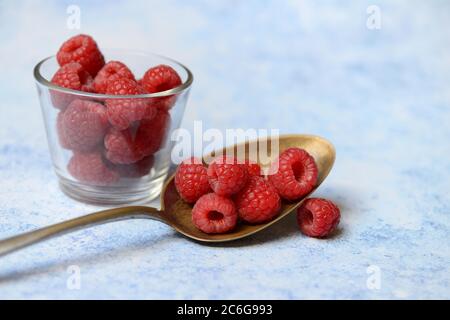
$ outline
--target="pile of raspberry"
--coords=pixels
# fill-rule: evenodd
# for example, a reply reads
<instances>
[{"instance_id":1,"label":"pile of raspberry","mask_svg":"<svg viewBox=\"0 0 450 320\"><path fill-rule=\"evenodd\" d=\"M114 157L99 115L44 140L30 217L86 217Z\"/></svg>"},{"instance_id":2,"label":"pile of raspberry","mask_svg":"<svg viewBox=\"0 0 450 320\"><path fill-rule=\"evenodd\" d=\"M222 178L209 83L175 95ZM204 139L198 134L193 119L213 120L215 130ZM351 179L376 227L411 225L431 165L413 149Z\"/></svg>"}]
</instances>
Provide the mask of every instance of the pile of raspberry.
<instances>
[{"instance_id":1,"label":"pile of raspberry","mask_svg":"<svg viewBox=\"0 0 450 320\"><path fill-rule=\"evenodd\" d=\"M154 155L163 147L170 124L170 116L169 111L175 103L176 97L172 96L153 98L125 98L91 99L56 90L51 90L52 105L59 110L56 121L59 142L62 147L72 151L73 155L68 164L68 170L72 176L81 182L102 186L114 184L121 178L138 178L149 174L154 162ZM169 90L182 84L182 80L175 70L167 65L154 66L147 70L141 79L137 79L133 73L123 62L117 61L106 62L93 37L81 34L73 37L62 44L56 56L60 67L50 81L57 86L78 91L111 95L135 95L153 93Z\"/></svg>"},{"instance_id":2,"label":"pile of raspberry","mask_svg":"<svg viewBox=\"0 0 450 320\"><path fill-rule=\"evenodd\" d=\"M301 199L311 192L317 183L318 169L315 160L306 150L298 148L290 148L283 151L272 164L268 176L264 175L260 166L250 161L240 162L235 158L227 156L222 156L214 159L208 166L204 165L200 159L193 157L182 162L178 167L175 174L175 186L181 198L186 202L193 205L192 214L192 220L195 226L202 231L209 234L218 234L232 231L239 223L256 224L266 223L276 218L280 212L282 201L292 202ZM317 198L311 198L304 201L296 213L300 231L309 236L319 238L328 237L336 228L340 219L340 212L338 207L329 200Z\"/></svg>"}]
</instances>

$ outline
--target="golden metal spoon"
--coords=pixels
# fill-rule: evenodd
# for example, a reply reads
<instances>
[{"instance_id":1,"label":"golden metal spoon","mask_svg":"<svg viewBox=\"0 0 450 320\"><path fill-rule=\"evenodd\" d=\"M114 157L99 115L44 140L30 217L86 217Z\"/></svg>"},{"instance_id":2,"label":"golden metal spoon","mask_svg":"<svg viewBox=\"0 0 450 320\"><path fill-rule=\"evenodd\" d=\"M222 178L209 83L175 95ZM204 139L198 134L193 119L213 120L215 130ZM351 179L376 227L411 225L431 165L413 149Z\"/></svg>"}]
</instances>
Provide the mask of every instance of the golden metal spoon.
<instances>
[{"instance_id":1,"label":"golden metal spoon","mask_svg":"<svg viewBox=\"0 0 450 320\"><path fill-rule=\"evenodd\" d=\"M249 236L266 228L275 223L297 208L306 197L295 202L282 202L281 212L277 218L267 223L255 225L239 224L232 232L224 234L206 234L196 228L192 222L191 217L192 206L182 201L175 188L173 176L168 179L161 192L161 211L155 208L142 206L133 206L123 207L101 211L63 222L40 229L19 235L0 241L0 256L49 238L86 227L113 221L135 218L144 218L157 220L167 224L186 237L203 242L222 242L235 240ZM331 143L320 137L308 135L284 135L279 137L279 152L291 147L298 147L307 150L314 158L318 167L318 180L316 186L312 192L322 183L332 168L335 158L335 149ZM267 152L271 154L271 141L269 137L225 148L222 152L234 152L237 156L237 151L245 148L247 156L258 149L263 143L267 145ZM203 158L212 157L217 153L213 153ZM274 154L270 156L274 158L278 155Z\"/></svg>"}]
</instances>

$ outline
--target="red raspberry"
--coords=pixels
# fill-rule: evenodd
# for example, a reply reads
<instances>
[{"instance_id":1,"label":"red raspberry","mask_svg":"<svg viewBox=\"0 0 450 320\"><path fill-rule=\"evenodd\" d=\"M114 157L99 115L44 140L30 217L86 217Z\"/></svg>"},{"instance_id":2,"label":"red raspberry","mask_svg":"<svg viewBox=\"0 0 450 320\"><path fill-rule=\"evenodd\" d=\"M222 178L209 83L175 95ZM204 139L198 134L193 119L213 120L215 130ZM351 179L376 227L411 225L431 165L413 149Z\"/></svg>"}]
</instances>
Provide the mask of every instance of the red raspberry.
<instances>
[{"instance_id":1,"label":"red raspberry","mask_svg":"<svg viewBox=\"0 0 450 320\"><path fill-rule=\"evenodd\" d=\"M144 156L156 153L162 148L165 142L170 125L170 116L168 112L160 110L154 118L150 120L146 119L141 121L136 134L136 147Z\"/></svg>"},{"instance_id":2,"label":"red raspberry","mask_svg":"<svg viewBox=\"0 0 450 320\"><path fill-rule=\"evenodd\" d=\"M260 165L257 163L247 160L246 159L245 164L246 168L249 175L250 176L260 176L262 175L262 171Z\"/></svg>"},{"instance_id":3,"label":"red raspberry","mask_svg":"<svg viewBox=\"0 0 450 320\"><path fill-rule=\"evenodd\" d=\"M176 71L171 67L167 65L159 65L149 69L144 75L140 82L143 88L146 93L153 93L165 91L169 90L173 88L177 87L182 84L182 80ZM160 109L164 110L168 110L175 104L177 96L173 95L165 97L156 97L152 99L152 104Z\"/></svg>"},{"instance_id":4,"label":"red raspberry","mask_svg":"<svg viewBox=\"0 0 450 320\"><path fill-rule=\"evenodd\" d=\"M245 165L241 164L238 164L236 159L231 157L223 156L212 161L207 170L209 182L214 192L222 196L230 196L240 191L245 185L247 183L248 175Z\"/></svg>"},{"instance_id":5,"label":"red raspberry","mask_svg":"<svg viewBox=\"0 0 450 320\"><path fill-rule=\"evenodd\" d=\"M80 100L78 99L73 101L61 115L58 115L58 131L60 138L60 140L65 148L77 151L87 151L91 150L101 143L109 126L108 119L106 113L106 109L102 104L86 100Z\"/></svg>"},{"instance_id":6,"label":"red raspberry","mask_svg":"<svg viewBox=\"0 0 450 320\"><path fill-rule=\"evenodd\" d=\"M179 194L183 200L189 203L193 203L197 201L200 197L207 193L211 192L207 174L207 170L200 160L193 157L182 162L178 167L176 171L175 178L175 185L177 190Z\"/></svg>"},{"instance_id":7,"label":"red raspberry","mask_svg":"<svg viewBox=\"0 0 450 320\"><path fill-rule=\"evenodd\" d=\"M182 84L182 80L176 71L171 67L167 65L159 65L149 69L144 75L141 81L141 83L147 93L154 93L169 90L178 86Z\"/></svg>"},{"instance_id":8,"label":"red raspberry","mask_svg":"<svg viewBox=\"0 0 450 320\"><path fill-rule=\"evenodd\" d=\"M115 164L131 164L136 162L140 160L144 157L141 152L138 151L135 145L135 140L132 132L130 129L122 130L112 127L107 133L104 139L104 142L106 150L106 158L110 161Z\"/></svg>"},{"instance_id":9,"label":"red raspberry","mask_svg":"<svg viewBox=\"0 0 450 320\"><path fill-rule=\"evenodd\" d=\"M104 65L102 69L98 72L94 80L93 86L96 92L99 93L105 94L109 83L120 78L126 78L135 81L135 77L129 68L124 64L118 61L110 61Z\"/></svg>"},{"instance_id":10,"label":"red raspberry","mask_svg":"<svg viewBox=\"0 0 450 320\"><path fill-rule=\"evenodd\" d=\"M128 178L139 178L149 174L154 164L154 159L153 155L146 157L139 161L135 163L126 165L122 164L112 165L113 170L115 170L121 177Z\"/></svg>"},{"instance_id":11,"label":"red raspberry","mask_svg":"<svg viewBox=\"0 0 450 320\"><path fill-rule=\"evenodd\" d=\"M74 90L90 92L92 82L92 78L89 73L85 71L79 63L74 62L65 65L60 68L54 75L51 80L52 83L58 86ZM51 90L51 97L53 105L57 108L63 110L77 97L72 94L62 92L55 90Z\"/></svg>"},{"instance_id":12,"label":"red raspberry","mask_svg":"<svg viewBox=\"0 0 450 320\"><path fill-rule=\"evenodd\" d=\"M91 75L95 76L105 63L104 58L97 45L93 38L87 35L80 34L71 38L63 43L57 54L57 60L60 66L63 66L71 62L77 62L83 66L85 70L89 72Z\"/></svg>"},{"instance_id":13,"label":"red raspberry","mask_svg":"<svg viewBox=\"0 0 450 320\"><path fill-rule=\"evenodd\" d=\"M78 153L76 152L69 161L68 166L68 170L71 175L79 181L95 185L103 186L112 184L119 179L119 175L115 172L107 167L103 161L101 153L97 152L85 153Z\"/></svg>"},{"instance_id":14,"label":"red raspberry","mask_svg":"<svg viewBox=\"0 0 450 320\"><path fill-rule=\"evenodd\" d=\"M177 100L177 96L175 95L171 95L169 96L161 97L157 97L151 98L150 102L154 107L159 109L162 110L169 111L175 104Z\"/></svg>"},{"instance_id":15,"label":"red raspberry","mask_svg":"<svg viewBox=\"0 0 450 320\"><path fill-rule=\"evenodd\" d=\"M334 203L328 200L319 198L310 198L305 200L301 206L297 211L297 220L301 232L308 236L313 237L322 238L331 234L335 229L339 223L340 219L340 210Z\"/></svg>"},{"instance_id":16,"label":"red raspberry","mask_svg":"<svg viewBox=\"0 0 450 320\"><path fill-rule=\"evenodd\" d=\"M63 121L64 111L63 113L62 111L58 113L57 118L56 124L58 137L59 143L62 148L69 149L69 145L66 137L65 132L63 129Z\"/></svg>"},{"instance_id":17,"label":"red raspberry","mask_svg":"<svg viewBox=\"0 0 450 320\"><path fill-rule=\"evenodd\" d=\"M224 233L233 229L236 225L238 216L233 202L229 199L218 195L214 193L210 193L205 195L204 195L197 201L192 210L192 220L196 227L206 233Z\"/></svg>"},{"instance_id":18,"label":"red raspberry","mask_svg":"<svg viewBox=\"0 0 450 320\"><path fill-rule=\"evenodd\" d=\"M125 98L127 99L118 98L116 99L107 99L106 102L108 116L111 123L119 129L127 129L133 122L144 119L150 119L154 118L157 112L157 108L153 107L148 100L140 98ZM136 81L126 78L118 78L118 79L108 82L106 93L112 95L136 95L142 93Z\"/></svg>"},{"instance_id":19,"label":"red raspberry","mask_svg":"<svg viewBox=\"0 0 450 320\"><path fill-rule=\"evenodd\" d=\"M272 220L278 213L281 205L281 200L275 188L267 181L263 178L258 176L251 176L247 184L237 195L235 199L236 206L239 213L240 218L250 223L260 223Z\"/></svg>"},{"instance_id":20,"label":"red raspberry","mask_svg":"<svg viewBox=\"0 0 450 320\"><path fill-rule=\"evenodd\" d=\"M86 82L86 83L82 85L81 90L82 91L92 93L96 93L94 86L94 79L91 77L89 77Z\"/></svg>"},{"instance_id":21,"label":"red raspberry","mask_svg":"<svg viewBox=\"0 0 450 320\"><path fill-rule=\"evenodd\" d=\"M280 155L277 161L272 165L271 174L268 176L269 180L277 190L281 197L288 200L296 200L308 194L314 187L317 181L318 171L314 158L304 150L299 148L289 148Z\"/></svg>"}]
</instances>

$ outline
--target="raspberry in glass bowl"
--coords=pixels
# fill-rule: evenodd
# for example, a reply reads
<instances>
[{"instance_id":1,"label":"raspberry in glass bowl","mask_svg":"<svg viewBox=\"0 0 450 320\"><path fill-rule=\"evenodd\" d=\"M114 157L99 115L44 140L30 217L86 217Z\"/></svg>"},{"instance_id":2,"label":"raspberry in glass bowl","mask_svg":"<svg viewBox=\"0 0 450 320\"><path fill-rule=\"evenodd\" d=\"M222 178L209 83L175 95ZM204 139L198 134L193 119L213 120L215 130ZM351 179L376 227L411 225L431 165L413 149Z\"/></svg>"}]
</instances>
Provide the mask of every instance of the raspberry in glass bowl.
<instances>
[{"instance_id":1,"label":"raspberry in glass bowl","mask_svg":"<svg viewBox=\"0 0 450 320\"><path fill-rule=\"evenodd\" d=\"M64 42L56 55L43 60L36 65L34 73L48 138L49 149L60 186L65 194L80 201L105 205L146 202L156 197L160 192L170 166L170 155L173 143L170 139L172 132L178 128L183 116L193 78L189 69L174 60L154 54L127 50L101 50L90 36L78 35Z\"/></svg>"}]
</instances>

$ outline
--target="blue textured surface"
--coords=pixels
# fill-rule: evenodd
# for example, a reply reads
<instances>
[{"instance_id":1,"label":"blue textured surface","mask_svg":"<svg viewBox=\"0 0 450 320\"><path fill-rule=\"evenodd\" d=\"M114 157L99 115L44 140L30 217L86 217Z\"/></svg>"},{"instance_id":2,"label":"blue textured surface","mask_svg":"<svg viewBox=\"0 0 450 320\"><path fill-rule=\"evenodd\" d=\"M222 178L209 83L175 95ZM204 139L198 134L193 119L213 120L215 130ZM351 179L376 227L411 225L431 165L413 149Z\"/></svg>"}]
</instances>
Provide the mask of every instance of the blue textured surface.
<instances>
[{"instance_id":1,"label":"blue textured surface","mask_svg":"<svg viewBox=\"0 0 450 320\"><path fill-rule=\"evenodd\" d=\"M282 133L315 133L330 139L337 148L337 165L317 194L334 200L343 209L339 234L329 241L305 238L297 231L293 215L265 232L248 239L226 245L206 246L186 240L164 225L149 221L120 222L77 232L0 258L0 298L446 298L450 298L450 218L450 4L444 1L377 1L382 13L381 30L369 30L366 25L368 1L312 1L181 1L136 1L126 8L127 1L107 2L77 2L81 9L81 32L92 34L104 47L124 47L159 52L182 61L192 69L196 77L183 127L192 129L193 120L203 120L205 128L279 128ZM0 237L8 236L93 211L98 208L74 202L60 192L52 169L31 70L38 60L55 52L62 40L78 32L66 29L66 4L62 1L0 1L0 187ZM71 291L66 285L70 265L78 265L81 271L81 289ZM380 267L380 289L371 291L367 286L367 269L370 265Z\"/></svg>"}]
</instances>

